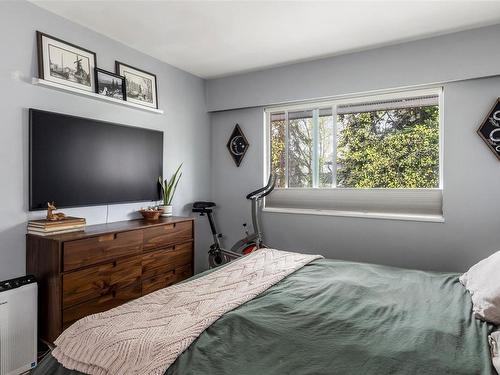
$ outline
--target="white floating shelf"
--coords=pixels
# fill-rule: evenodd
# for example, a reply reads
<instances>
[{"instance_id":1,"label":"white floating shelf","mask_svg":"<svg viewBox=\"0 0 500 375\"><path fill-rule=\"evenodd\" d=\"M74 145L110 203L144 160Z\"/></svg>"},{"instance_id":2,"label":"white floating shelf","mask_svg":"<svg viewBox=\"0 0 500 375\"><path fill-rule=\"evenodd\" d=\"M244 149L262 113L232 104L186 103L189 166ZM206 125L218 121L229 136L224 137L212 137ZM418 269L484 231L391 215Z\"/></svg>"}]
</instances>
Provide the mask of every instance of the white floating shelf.
<instances>
[{"instance_id":1,"label":"white floating shelf","mask_svg":"<svg viewBox=\"0 0 500 375\"><path fill-rule=\"evenodd\" d=\"M35 85L46 87L82 96L87 97L106 102L120 105L137 109L145 111L159 114L163 114L165 112L163 110L152 108L129 102L114 98L101 95L95 93L74 88L70 87L60 84L37 78L33 78L31 82Z\"/></svg>"}]
</instances>

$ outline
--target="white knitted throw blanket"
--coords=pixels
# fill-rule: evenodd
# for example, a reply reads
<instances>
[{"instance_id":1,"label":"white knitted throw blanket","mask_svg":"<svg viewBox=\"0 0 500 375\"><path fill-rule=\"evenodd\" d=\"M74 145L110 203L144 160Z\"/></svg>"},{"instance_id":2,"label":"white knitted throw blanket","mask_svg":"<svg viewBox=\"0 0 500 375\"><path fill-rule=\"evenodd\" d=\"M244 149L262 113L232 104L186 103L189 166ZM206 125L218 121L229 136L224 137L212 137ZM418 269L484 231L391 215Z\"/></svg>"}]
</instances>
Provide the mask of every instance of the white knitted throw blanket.
<instances>
[{"instance_id":1,"label":"white knitted throw blanket","mask_svg":"<svg viewBox=\"0 0 500 375\"><path fill-rule=\"evenodd\" d=\"M287 252L271 249L262 249L228 264L203 277L162 289L108 311L88 316L78 321L62 333L55 342L57 346L53 351L53 356L66 368L89 374L101 375L108 374L163 374L182 352L206 329L224 314L254 298L293 272L321 256Z\"/></svg>"}]
</instances>

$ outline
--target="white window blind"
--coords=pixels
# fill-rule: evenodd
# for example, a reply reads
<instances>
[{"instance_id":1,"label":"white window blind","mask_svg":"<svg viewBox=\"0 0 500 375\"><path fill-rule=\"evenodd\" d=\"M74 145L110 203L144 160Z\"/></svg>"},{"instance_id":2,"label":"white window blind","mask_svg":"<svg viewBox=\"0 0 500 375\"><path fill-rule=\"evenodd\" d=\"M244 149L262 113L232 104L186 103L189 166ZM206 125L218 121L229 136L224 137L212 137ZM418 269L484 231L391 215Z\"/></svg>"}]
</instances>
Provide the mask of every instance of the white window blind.
<instances>
[{"instance_id":1,"label":"white window blind","mask_svg":"<svg viewBox=\"0 0 500 375\"><path fill-rule=\"evenodd\" d=\"M442 191L438 189L313 189L278 189L266 198L265 207L266 211L304 213L324 215L366 217L379 217L389 219L400 219L426 221L442 221Z\"/></svg>"},{"instance_id":2,"label":"white window blind","mask_svg":"<svg viewBox=\"0 0 500 375\"><path fill-rule=\"evenodd\" d=\"M346 104L339 104L337 107L337 114L357 113L368 112L380 110L387 110L417 107L423 107L439 105L439 95L437 94L430 95L411 97L406 97L394 99L386 99L361 102L357 102Z\"/></svg>"}]
</instances>

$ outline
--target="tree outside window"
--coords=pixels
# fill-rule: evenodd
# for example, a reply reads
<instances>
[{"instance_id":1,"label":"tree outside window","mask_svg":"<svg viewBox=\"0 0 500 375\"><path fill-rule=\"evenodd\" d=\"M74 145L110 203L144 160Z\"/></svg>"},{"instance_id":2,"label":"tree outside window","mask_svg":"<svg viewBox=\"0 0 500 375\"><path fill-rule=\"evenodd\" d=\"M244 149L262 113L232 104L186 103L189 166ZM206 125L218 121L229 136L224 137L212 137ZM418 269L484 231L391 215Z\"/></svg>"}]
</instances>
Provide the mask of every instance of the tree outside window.
<instances>
[{"instance_id":1,"label":"tree outside window","mask_svg":"<svg viewBox=\"0 0 500 375\"><path fill-rule=\"evenodd\" d=\"M271 171L277 176L277 186L281 188L333 188L439 188L439 114L438 95L431 96L362 102L346 104L335 103L330 107L323 107L301 110L274 112L270 114L270 136L271 146L270 161Z\"/></svg>"}]
</instances>

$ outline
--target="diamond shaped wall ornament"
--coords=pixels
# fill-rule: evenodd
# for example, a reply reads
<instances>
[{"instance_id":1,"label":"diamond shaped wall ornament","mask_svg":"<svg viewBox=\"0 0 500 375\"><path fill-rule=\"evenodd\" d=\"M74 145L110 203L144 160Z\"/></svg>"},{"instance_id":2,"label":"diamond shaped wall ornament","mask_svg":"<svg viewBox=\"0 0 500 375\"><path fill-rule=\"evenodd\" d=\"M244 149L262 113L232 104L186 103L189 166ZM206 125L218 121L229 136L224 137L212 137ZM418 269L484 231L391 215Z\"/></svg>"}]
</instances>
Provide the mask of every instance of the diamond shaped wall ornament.
<instances>
[{"instance_id":1,"label":"diamond shaped wall ornament","mask_svg":"<svg viewBox=\"0 0 500 375\"><path fill-rule=\"evenodd\" d=\"M246 138L238 124L236 124L227 144L227 147L237 167L239 167L242 160L249 147L249 143Z\"/></svg>"},{"instance_id":2,"label":"diamond shaped wall ornament","mask_svg":"<svg viewBox=\"0 0 500 375\"><path fill-rule=\"evenodd\" d=\"M484 121L477 131L480 136L500 161L500 97L496 103L493 107Z\"/></svg>"}]
</instances>

